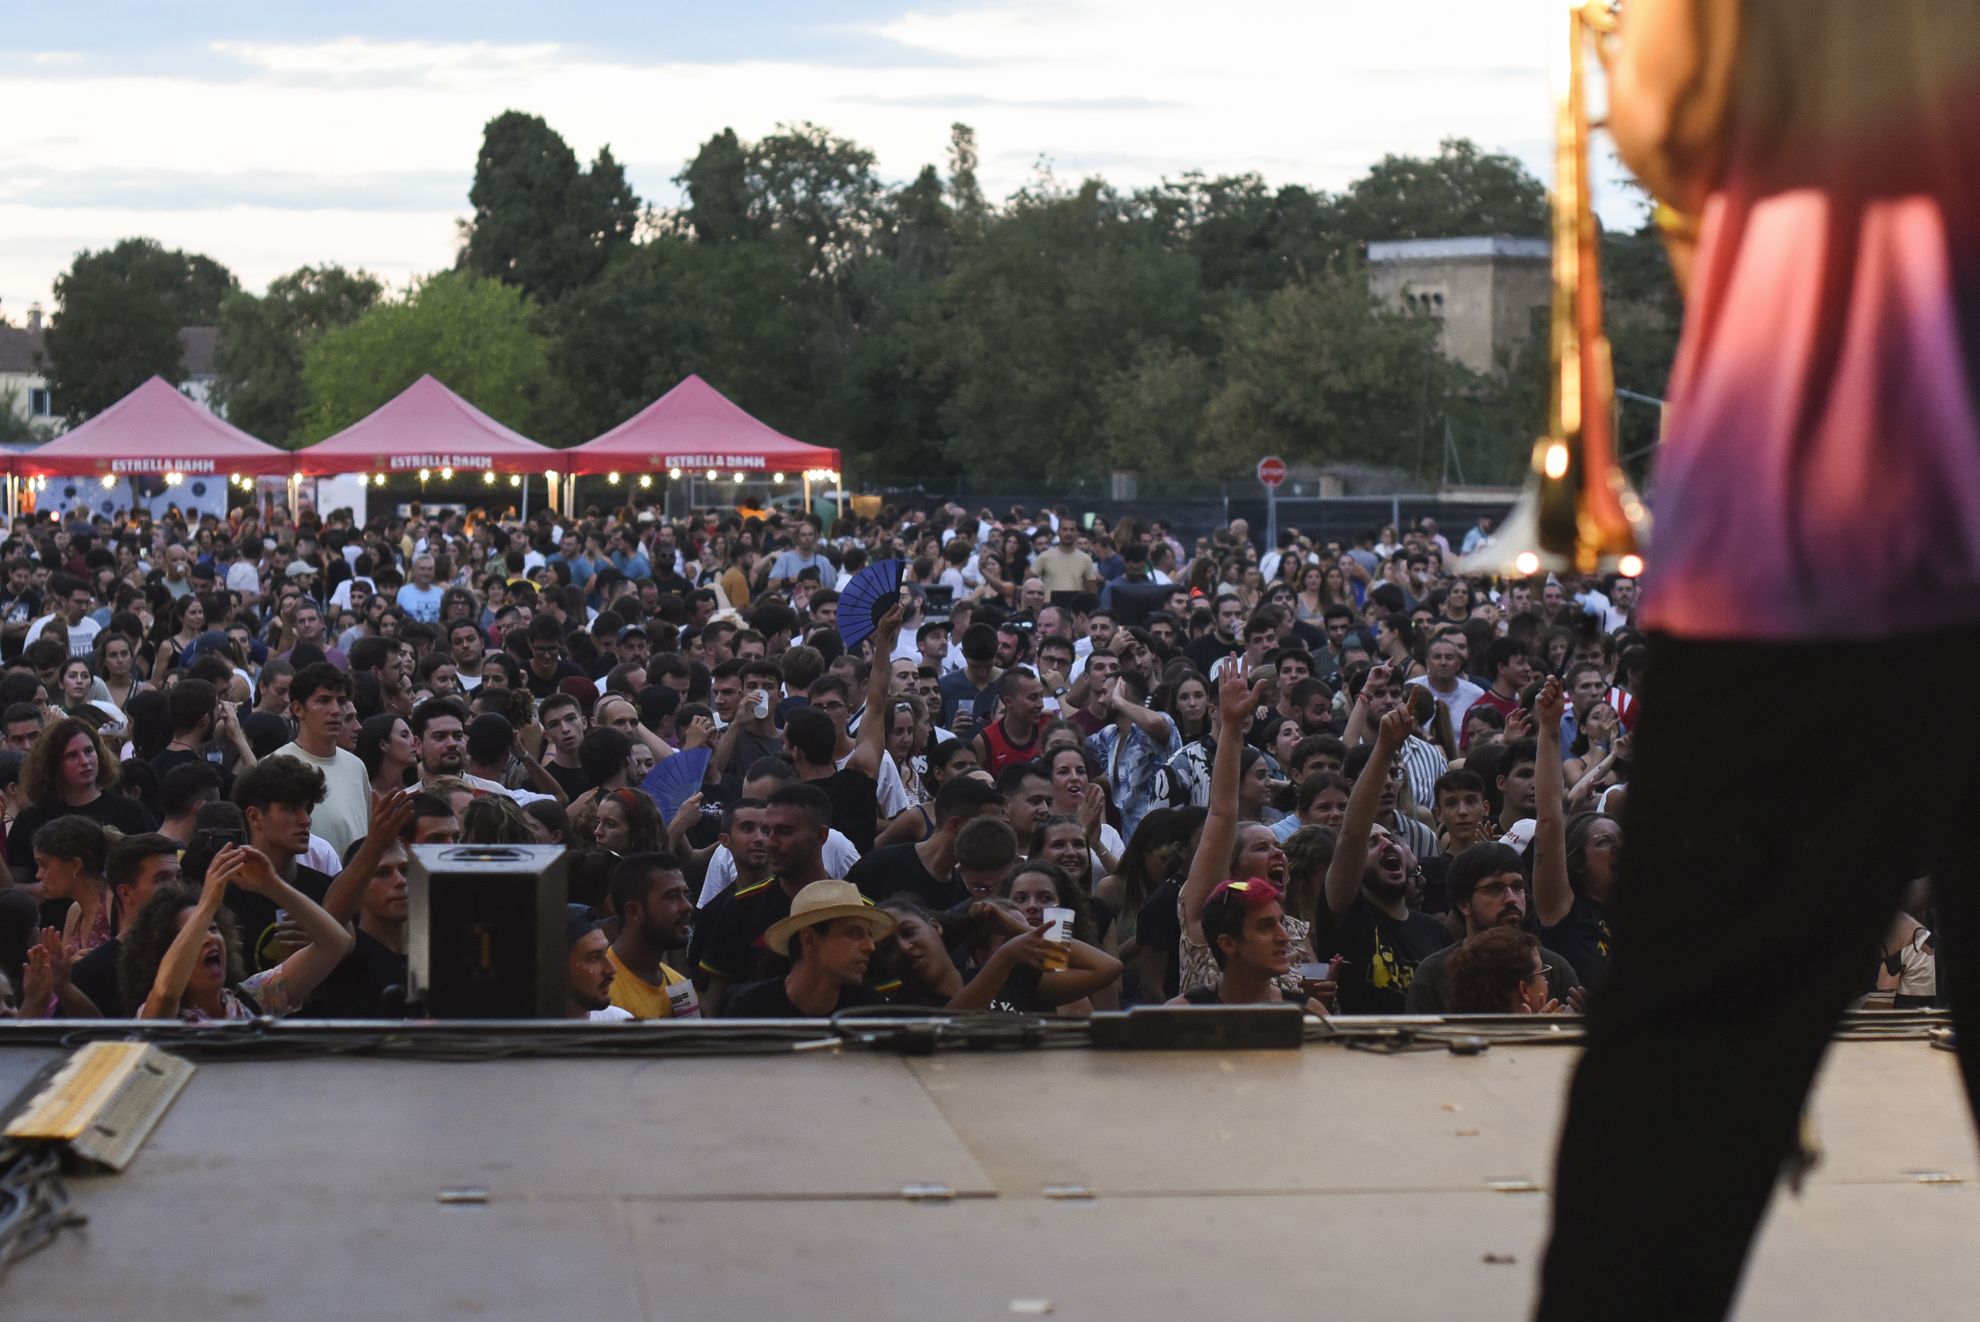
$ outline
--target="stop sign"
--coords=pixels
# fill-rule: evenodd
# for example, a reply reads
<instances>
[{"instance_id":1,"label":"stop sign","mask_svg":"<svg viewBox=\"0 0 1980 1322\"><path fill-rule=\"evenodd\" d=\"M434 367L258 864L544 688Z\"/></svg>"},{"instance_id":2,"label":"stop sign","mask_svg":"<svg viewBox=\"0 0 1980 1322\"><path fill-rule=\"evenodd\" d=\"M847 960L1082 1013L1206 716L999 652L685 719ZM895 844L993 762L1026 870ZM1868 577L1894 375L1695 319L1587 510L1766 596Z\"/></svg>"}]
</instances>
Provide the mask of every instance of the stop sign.
<instances>
[{"instance_id":1,"label":"stop sign","mask_svg":"<svg viewBox=\"0 0 1980 1322\"><path fill-rule=\"evenodd\" d=\"M1276 456L1266 456L1259 461L1256 471L1257 479L1268 488L1277 488L1285 481L1287 474L1287 467L1284 461Z\"/></svg>"}]
</instances>

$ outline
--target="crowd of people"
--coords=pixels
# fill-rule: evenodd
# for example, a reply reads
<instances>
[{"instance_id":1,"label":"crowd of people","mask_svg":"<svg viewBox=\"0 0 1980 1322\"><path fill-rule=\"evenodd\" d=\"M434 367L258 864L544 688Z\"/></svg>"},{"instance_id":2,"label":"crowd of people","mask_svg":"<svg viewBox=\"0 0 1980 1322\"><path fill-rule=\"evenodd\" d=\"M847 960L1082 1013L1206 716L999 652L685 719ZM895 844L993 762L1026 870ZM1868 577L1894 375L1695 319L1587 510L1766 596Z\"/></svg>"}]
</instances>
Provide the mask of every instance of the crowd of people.
<instances>
[{"instance_id":1,"label":"crowd of people","mask_svg":"<svg viewBox=\"0 0 1980 1322\"><path fill-rule=\"evenodd\" d=\"M823 1016L868 1004L1067 1015L1139 1004L1293 1002L1334 1014L1576 1011L1601 989L1626 809L1642 648L1629 578L1467 580L1451 566L1490 529L1484 519L1454 548L1431 520L1332 542L1288 529L1263 548L1242 520L1184 542L1163 519L1079 517L1068 511L884 510L874 519L710 512L673 520L651 507L514 518L413 508L359 522L347 511L22 521L0 545L0 804L8 885L0 891L0 1004L21 1017L401 1017L406 1007L408 847L461 841L565 846L570 1015L600 1019ZM1927 1005L1937 996L1925 895L1864 960L1863 992L1876 1004ZM840 633L840 589L867 565L901 559L903 592L856 648ZM661 761L707 748L699 789L669 814L642 784Z\"/></svg>"}]
</instances>

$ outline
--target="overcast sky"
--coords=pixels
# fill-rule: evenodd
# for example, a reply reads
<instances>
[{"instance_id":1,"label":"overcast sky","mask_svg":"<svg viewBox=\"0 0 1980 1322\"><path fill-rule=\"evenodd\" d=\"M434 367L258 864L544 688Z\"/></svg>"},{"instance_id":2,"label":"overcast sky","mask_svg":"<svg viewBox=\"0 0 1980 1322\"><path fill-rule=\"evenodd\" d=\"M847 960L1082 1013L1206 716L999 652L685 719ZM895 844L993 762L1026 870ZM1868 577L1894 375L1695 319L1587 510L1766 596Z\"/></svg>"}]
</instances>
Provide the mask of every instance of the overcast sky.
<instances>
[{"instance_id":1,"label":"overcast sky","mask_svg":"<svg viewBox=\"0 0 1980 1322\"><path fill-rule=\"evenodd\" d=\"M451 263L483 124L506 108L541 114L586 159L608 142L643 199L668 204L679 196L672 178L703 140L727 126L749 139L787 121L812 120L872 148L890 181L942 160L951 121L975 125L986 192L1000 198L1023 184L1042 158L1068 184L1091 172L1128 187L1195 169L1338 189L1386 153L1432 153L1443 136L1467 136L1550 177L1549 59L1564 23L1559 0L1227 0L1215 5L1167 0L922 0L702 0L568 0L560 5L499 0L209 0L10 5L0 69L0 315L18 324L76 252L138 234L215 257L252 289L301 264L334 263L371 269L394 284ZM1604 208L1613 220L1632 217L1634 206L1609 188Z\"/></svg>"}]
</instances>

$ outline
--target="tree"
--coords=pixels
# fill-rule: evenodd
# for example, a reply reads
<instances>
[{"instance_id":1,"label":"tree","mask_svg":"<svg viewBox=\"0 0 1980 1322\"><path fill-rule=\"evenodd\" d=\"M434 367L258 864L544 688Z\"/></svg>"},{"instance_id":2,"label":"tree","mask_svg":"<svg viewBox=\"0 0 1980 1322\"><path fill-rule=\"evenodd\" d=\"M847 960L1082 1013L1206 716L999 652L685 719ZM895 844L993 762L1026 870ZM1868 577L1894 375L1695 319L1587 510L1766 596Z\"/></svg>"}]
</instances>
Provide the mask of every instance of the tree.
<instances>
[{"instance_id":1,"label":"tree","mask_svg":"<svg viewBox=\"0 0 1980 1322\"><path fill-rule=\"evenodd\" d=\"M1110 377L1128 367L1147 344L1208 345L1205 308L1194 258L1165 246L1147 224L1098 180L1089 180L1072 194L1044 185L1020 194L980 241L958 251L954 271L942 287L942 369L948 386L941 418L954 438L949 457L966 470L1033 474L1054 483L1099 475L1108 462L1093 441L1104 410L1101 390Z\"/></svg>"},{"instance_id":2,"label":"tree","mask_svg":"<svg viewBox=\"0 0 1980 1322\"><path fill-rule=\"evenodd\" d=\"M156 374L177 385L185 379L178 330L187 326L215 324L222 299L236 287L229 271L205 256L166 249L152 239L132 237L107 250L79 252L70 269L55 280L54 293L60 305L44 337L45 372L56 403L71 425L87 420Z\"/></svg>"},{"instance_id":3,"label":"tree","mask_svg":"<svg viewBox=\"0 0 1980 1322\"><path fill-rule=\"evenodd\" d=\"M569 145L539 117L508 110L487 124L470 194L476 212L467 229L461 264L469 270L507 282L546 302L594 279L615 250L631 242L641 209L609 147L602 149L588 170L582 171Z\"/></svg>"},{"instance_id":4,"label":"tree","mask_svg":"<svg viewBox=\"0 0 1980 1322\"><path fill-rule=\"evenodd\" d=\"M553 363L573 402L569 426L578 439L588 439L623 421L692 372L698 373L772 425L802 435L808 427L813 398L805 365L813 309L804 296L803 273L790 252L762 245L711 245L663 236L621 253L595 282L563 299L545 315L545 326L554 340Z\"/></svg>"},{"instance_id":5,"label":"tree","mask_svg":"<svg viewBox=\"0 0 1980 1322\"><path fill-rule=\"evenodd\" d=\"M186 376L177 334L184 327L210 327L218 317L220 302L234 287L234 275L211 257L165 248L155 239L122 239L112 248L78 253L66 272L55 277L55 300L61 307L50 322L43 350L49 389L70 426L94 417L156 375L178 385Z\"/></svg>"},{"instance_id":6,"label":"tree","mask_svg":"<svg viewBox=\"0 0 1980 1322\"><path fill-rule=\"evenodd\" d=\"M1362 275L1350 269L1289 285L1258 302L1236 305L1224 316L1220 361L1222 383L1205 411L1205 439L1197 471L1204 476L1246 473L1260 454L1277 453L1294 463L1356 462L1422 471L1428 464L1431 428L1441 445L1442 402L1468 385L1468 375L1442 355L1435 321L1391 312L1369 296Z\"/></svg>"},{"instance_id":7,"label":"tree","mask_svg":"<svg viewBox=\"0 0 1980 1322\"><path fill-rule=\"evenodd\" d=\"M756 236L757 230L751 215L748 156L733 129L726 128L703 145L674 182L682 188L689 202L681 218L697 242L716 244L736 242Z\"/></svg>"},{"instance_id":8,"label":"tree","mask_svg":"<svg viewBox=\"0 0 1980 1322\"><path fill-rule=\"evenodd\" d=\"M988 208L978 182L976 173L979 158L974 129L968 124L957 122L951 125L949 160L950 173L949 196L954 212L970 227L980 226L987 215Z\"/></svg>"},{"instance_id":9,"label":"tree","mask_svg":"<svg viewBox=\"0 0 1980 1322\"><path fill-rule=\"evenodd\" d=\"M496 419L536 439L569 440L566 401L550 367L551 341L535 327L535 310L518 289L465 272L447 272L425 279L404 302L377 303L351 323L323 331L303 346L303 379L308 400L301 429L302 442L319 440L364 417L428 372Z\"/></svg>"},{"instance_id":10,"label":"tree","mask_svg":"<svg viewBox=\"0 0 1980 1322\"><path fill-rule=\"evenodd\" d=\"M212 390L213 403L235 426L279 445L297 441L307 400L303 377L304 346L319 333L354 321L377 301L384 290L380 281L364 271L350 272L338 266L304 267L274 280L263 297L236 290L221 306L215 362L217 377Z\"/></svg>"},{"instance_id":11,"label":"tree","mask_svg":"<svg viewBox=\"0 0 1980 1322\"><path fill-rule=\"evenodd\" d=\"M1434 158L1387 156L1336 200L1334 222L1344 235L1357 242L1480 235L1542 236L1548 233L1549 211L1545 187L1509 155L1482 152L1468 139L1445 139Z\"/></svg>"}]
</instances>

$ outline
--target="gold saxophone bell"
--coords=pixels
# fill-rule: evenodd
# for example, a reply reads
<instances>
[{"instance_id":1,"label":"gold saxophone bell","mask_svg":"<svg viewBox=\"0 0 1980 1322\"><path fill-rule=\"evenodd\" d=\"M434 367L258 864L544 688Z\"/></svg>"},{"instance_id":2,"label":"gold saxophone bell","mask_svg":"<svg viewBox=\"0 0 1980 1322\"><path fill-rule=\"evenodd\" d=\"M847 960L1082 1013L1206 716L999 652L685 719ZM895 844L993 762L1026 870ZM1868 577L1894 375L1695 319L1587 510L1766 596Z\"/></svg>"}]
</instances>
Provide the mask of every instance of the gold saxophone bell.
<instances>
[{"instance_id":1,"label":"gold saxophone bell","mask_svg":"<svg viewBox=\"0 0 1980 1322\"><path fill-rule=\"evenodd\" d=\"M1615 15L1605 0L1577 0L1569 5L1568 60L1556 107L1556 178L1552 196L1552 300L1550 326L1551 383L1547 434L1534 444L1530 471L1517 501L1497 533L1453 566L1461 574L1526 577L1545 572L1641 574L1650 525L1649 509L1633 489L1616 458L1614 386L1610 346L1603 329L1598 235L1592 210L1588 164L1589 121L1585 96L1585 64L1591 42L1614 29Z\"/></svg>"}]
</instances>

